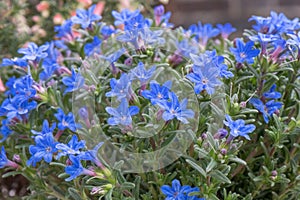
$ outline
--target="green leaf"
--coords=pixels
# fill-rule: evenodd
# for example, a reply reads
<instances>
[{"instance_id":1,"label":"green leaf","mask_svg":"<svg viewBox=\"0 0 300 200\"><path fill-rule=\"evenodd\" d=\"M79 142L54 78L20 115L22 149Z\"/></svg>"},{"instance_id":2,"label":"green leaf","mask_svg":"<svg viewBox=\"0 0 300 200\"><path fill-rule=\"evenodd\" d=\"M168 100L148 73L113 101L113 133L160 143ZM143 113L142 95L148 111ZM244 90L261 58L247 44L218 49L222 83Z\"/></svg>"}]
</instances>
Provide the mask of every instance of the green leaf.
<instances>
[{"instance_id":1,"label":"green leaf","mask_svg":"<svg viewBox=\"0 0 300 200\"><path fill-rule=\"evenodd\" d=\"M133 194L135 199L139 199L140 186L141 178L140 176L137 176L134 182L135 186L135 188L133 192Z\"/></svg>"},{"instance_id":2,"label":"green leaf","mask_svg":"<svg viewBox=\"0 0 300 200\"><path fill-rule=\"evenodd\" d=\"M221 171L217 170L213 170L215 171L212 171L209 175L214 178L221 182L224 182L230 184L231 182L229 178L228 180L228 177L224 175Z\"/></svg>"},{"instance_id":3,"label":"green leaf","mask_svg":"<svg viewBox=\"0 0 300 200\"><path fill-rule=\"evenodd\" d=\"M192 160L186 159L186 162L189 164L201 174L202 176L206 178L207 175L204 169L194 162Z\"/></svg>"},{"instance_id":4,"label":"green leaf","mask_svg":"<svg viewBox=\"0 0 300 200\"><path fill-rule=\"evenodd\" d=\"M207 167L206 168L206 172L210 172L212 169L216 167L217 163L212 157L211 160Z\"/></svg>"},{"instance_id":5,"label":"green leaf","mask_svg":"<svg viewBox=\"0 0 300 200\"><path fill-rule=\"evenodd\" d=\"M82 200L82 199L78 191L74 188L70 187L69 189L68 187L68 191L70 195L71 195L74 200Z\"/></svg>"},{"instance_id":6,"label":"green leaf","mask_svg":"<svg viewBox=\"0 0 300 200\"><path fill-rule=\"evenodd\" d=\"M130 182L124 182L123 184L122 182L121 188L124 189L131 189L135 188L135 184Z\"/></svg>"},{"instance_id":7,"label":"green leaf","mask_svg":"<svg viewBox=\"0 0 300 200\"><path fill-rule=\"evenodd\" d=\"M235 157L237 158L229 158L229 161L235 162L246 166L248 164L243 160L242 159Z\"/></svg>"},{"instance_id":8,"label":"green leaf","mask_svg":"<svg viewBox=\"0 0 300 200\"><path fill-rule=\"evenodd\" d=\"M2 178L6 178L6 177L18 175L23 173L19 171L11 171L9 172L8 172L2 175Z\"/></svg>"}]
</instances>

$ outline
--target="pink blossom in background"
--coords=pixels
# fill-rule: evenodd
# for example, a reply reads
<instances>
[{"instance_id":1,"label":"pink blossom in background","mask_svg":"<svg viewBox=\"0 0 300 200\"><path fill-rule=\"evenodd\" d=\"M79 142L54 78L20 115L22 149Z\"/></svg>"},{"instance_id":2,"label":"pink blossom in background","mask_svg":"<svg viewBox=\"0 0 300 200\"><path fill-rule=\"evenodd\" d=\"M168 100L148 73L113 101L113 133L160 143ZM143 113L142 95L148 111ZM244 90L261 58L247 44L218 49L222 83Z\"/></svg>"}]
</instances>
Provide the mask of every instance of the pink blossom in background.
<instances>
[{"instance_id":1,"label":"pink blossom in background","mask_svg":"<svg viewBox=\"0 0 300 200\"><path fill-rule=\"evenodd\" d=\"M62 24L64 20L62 15L60 13L56 13L53 18L53 23L56 24Z\"/></svg>"},{"instance_id":2,"label":"pink blossom in background","mask_svg":"<svg viewBox=\"0 0 300 200\"><path fill-rule=\"evenodd\" d=\"M0 92L4 92L6 89L4 86L3 82L2 81L0 77Z\"/></svg>"},{"instance_id":3,"label":"pink blossom in background","mask_svg":"<svg viewBox=\"0 0 300 200\"><path fill-rule=\"evenodd\" d=\"M94 14L101 15L103 11L105 6L105 2L103 1L101 1L97 3L94 11Z\"/></svg>"},{"instance_id":4,"label":"pink blossom in background","mask_svg":"<svg viewBox=\"0 0 300 200\"><path fill-rule=\"evenodd\" d=\"M38 11L40 12L45 11L49 9L49 3L45 1L40 2L38 5L36 5L37 12Z\"/></svg>"},{"instance_id":5,"label":"pink blossom in background","mask_svg":"<svg viewBox=\"0 0 300 200\"><path fill-rule=\"evenodd\" d=\"M88 7L89 6L93 3L92 0L76 0L80 3L83 4L84 7Z\"/></svg>"}]
</instances>

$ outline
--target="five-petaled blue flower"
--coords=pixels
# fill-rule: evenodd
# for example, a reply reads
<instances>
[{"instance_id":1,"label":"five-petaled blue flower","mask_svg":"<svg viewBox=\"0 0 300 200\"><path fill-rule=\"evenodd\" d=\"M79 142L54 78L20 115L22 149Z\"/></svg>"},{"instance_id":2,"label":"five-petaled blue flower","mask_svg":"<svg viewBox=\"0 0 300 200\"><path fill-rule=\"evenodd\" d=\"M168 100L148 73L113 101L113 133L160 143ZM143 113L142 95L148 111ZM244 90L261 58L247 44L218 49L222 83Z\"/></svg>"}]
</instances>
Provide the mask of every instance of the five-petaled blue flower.
<instances>
[{"instance_id":1,"label":"five-petaled blue flower","mask_svg":"<svg viewBox=\"0 0 300 200\"><path fill-rule=\"evenodd\" d=\"M194 24L189 27L189 31L193 34L195 34L196 38L201 41L200 42L202 46L206 46L207 43L209 39L214 37L218 35L220 32L220 30L216 28L215 28L210 24L203 24L200 22L198 22L198 25Z\"/></svg>"},{"instance_id":2,"label":"five-petaled blue flower","mask_svg":"<svg viewBox=\"0 0 300 200\"><path fill-rule=\"evenodd\" d=\"M74 132L76 131L76 129L80 127L80 125L75 123L74 116L70 111L66 116L63 110L59 108L57 113L53 115L57 118L58 122L59 121L58 125L58 129L60 130L64 130L68 128L69 129Z\"/></svg>"},{"instance_id":3,"label":"five-petaled blue flower","mask_svg":"<svg viewBox=\"0 0 300 200\"><path fill-rule=\"evenodd\" d=\"M69 158L72 163L71 165L65 167L65 172L70 175L70 177L65 179L66 181L70 181L81 175L88 175L92 176L96 175L95 172L94 172L83 167L80 160L80 157L71 155L70 154Z\"/></svg>"},{"instance_id":4,"label":"five-petaled blue flower","mask_svg":"<svg viewBox=\"0 0 300 200\"><path fill-rule=\"evenodd\" d=\"M72 73L71 77L67 76L62 78L62 81L65 86L67 86L67 87L64 92L64 94L77 90L83 86L85 81L84 77L79 73L76 73L76 72L73 67L72 69Z\"/></svg>"},{"instance_id":5,"label":"five-petaled blue flower","mask_svg":"<svg viewBox=\"0 0 300 200\"><path fill-rule=\"evenodd\" d=\"M150 90L146 90L142 91L142 96L147 99L149 99L153 105L157 104L159 105L161 104L165 101L169 99L169 92L171 88L172 84L172 82L170 81L165 82L162 86L156 82L155 81L151 81L150 84Z\"/></svg>"},{"instance_id":6,"label":"five-petaled blue flower","mask_svg":"<svg viewBox=\"0 0 300 200\"><path fill-rule=\"evenodd\" d=\"M166 122L175 118L185 124L189 123L190 122L186 119L188 118L192 118L194 117L194 113L191 109L187 109L187 105L188 101L187 98L183 99L180 103L177 96L174 92L169 92L169 97L170 101L166 101L159 105L160 106L164 109L164 111L162 117Z\"/></svg>"},{"instance_id":7,"label":"five-petaled blue flower","mask_svg":"<svg viewBox=\"0 0 300 200\"><path fill-rule=\"evenodd\" d=\"M30 42L27 48L22 48L18 50L18 53L23 54L25 55L21 58L24 59L31 60L33 61L41 59L47 57L47 52L46 52L50 45L46 44L39 47L34 43L32 42Z\"/></svg>"},{"instance_id":8,"label":"five-petaled blue flower","mask_svg":"<svg viewBox=\"0 0 300 200\"><path fill-rule=\"evenodd\" d=\"M99 15L94 14L94 12L96 5L92 5L88 10L80 9L79 8L76 12L76 16L73 16L71 19L74 24L80 24L83 29L84 29L88 28L91 24L93 22L99 20L101 20L102 17Z\"/></svg>"},{"instance_id":9,"label":"five-petaled blue flower","mask_svg":"<svg viewBox=\"0 0 300 200\"><path fill-rule=\"evenodd\" d=\"M117 80L114 78L113 77L110 81L111 91L106 93L105 96L108 97L112 97L117 96L117 98L119 101L125 98L130 98L132 90L131 87L131 82L129 74L123 73L120 78L121 79Z\"/></svg>"},{"instance_id":10,"label":"five-petaled blue flower","mask_svg":"<svg viewBox=\"0 0 300 200\"><path fill-rule=\"evenodd\" d=\"M259 54L260 50L256 49L253 49L254 45L254 43L253 41L249 41L245 44L241 39L237 39L236 42L236 48L231 47L230 50L234 55L237 62L242 63L247 62L245 63L252 64L254 63L254 57L255 57Z\"/></svg>"},{"instance_id":11,"label":"five-petaled blue flower","mask_svg":"<svg viewBox=\"0 0 300 200\"><path fill-rule=\"evenodd\" d=\"M220 30L222 38L228 38L229 35L237 30L236 28L232 27L233 26L229 23L227 23L223 25L222 24L218 24L216 25L219 30Z\"/></svg>"},{"instance_id":12,"label":"five-petaled blue flower","mask_svg":"<svg viewBox=\"0 0 300 200\"><path fill-rule=\"evenodd\" d=\"M143 62L139 62L137 66L129 72L135 77L132 78L138 78L140 80L141 84L145 84L152 76L156 69L156 68L157 67L153 66L148 70L145 69Z\"/></svg>"},{"instance_id":13,"label":"five-petaled blue flower","mask_svg":"<svg viewBox=\"0 0 300 200\"><path fill-rule=\"evenodd\" d=\"M226 120L227 121L223 120L224 124L230 128L230 133L229 140L231 140L236 137L241 136L245 137L246 139L250 140L250 138L248 134L253 132L256 128L255 125L251 124L248 124L246 125L244 120L240 119L236 120L237 121L232 120L230 116L226 114L225 116Z\"/></svg>"},{"instance_id":14,"label":"five-petaled blue flower","mask_svg":"<svg viewBox=\"0 0 300 200\"><path fill-rule=\"evenodd\" d=\"M127 126L132 124L132 120L131 116L134 115L138 114L139 110L140 109L136 106L130 106L129 108L128 101L124 98L123 98L119 106L120 107L115 108L111 107L106 107L106 111L113 116L109 118L107 122L111 125L117 125L119 124Z\"/></svg>"},{"instance_id":15,"label":"five-petaled blue flower","mask_svg":"<svg viewBox=\"0 0 300 200\"><path fill-rule=\"evenodd\" d=\"M194 65L192 73L186 75L186 77L194 83L195 83L195 85L194 90L196 94L198 94L204 90L209 94L211 95L212 94L215 92L215 87L219 86L222 84L218 78L220 71L217 67L215 67L213 63L209 63L204 67L199 67L195 65Z\"/></svg>"},{"instance_id":16,"label":"five-petaled blue flower","mask_svg":"<svg viewBox=\"0 0 300 200\"><path fill-rule=\"evenodd\" d=\"M161 190L164 195L166 196L165 200L206 200L203 198L198 198L197 196L193 195L194 196L189 196L189 193L194 192L198 192L200 191L199 188L195 187L194 188L188 185L185 185L181 186L181 184L179 180L175 179L172 182L172 187L168 185L165 185L161 186Z\"/></svg>"},{"instance_id":17,"label":"five-petaled blue flower","mask_svg":"<svg viewBox=\"0 0 300 200\"><path fill-rule=\"evenodd\" d=\"M260 99L256 98L251 98L249 102L258 110L263 114L264 121L267 123L269 122L269 118L270 116L281 108L283 104L280 102L276 102L275 100L271 100L267 102L264 104Z\"/></svg>"},{"instance_id":18,"label":"five-petaled blue flower","mask_svg":"<svg viewBox=\"0 0 300 200\"><path fill-rule=\"evenodd\" d=\"M71 139L68 143L69 144L60 143L56 145L56 148L61 151L57 154L57 158L58 160L61 156L72 155L80 154L81 153L80 150L81 149L85 147L85 142L84 140L78 141L78 139L76 135L73 135Z\"/></svg>"},{"instance_id":19,"label":"five-petaled blue flower","mask_svg":"<svg viewBox=\"0 0 300 200\"><path fill-rule=\"evenodd\" d=\"M56 142L54 138L52 133L47 133L47 134L35 136L35 145L30 145L29 147L29 151L31 155L31 158L27 161L27 165L29 166L31 165L35 167L37 162L41 161L42 159L46 160L44 161L48 163L52 162L53 154L57 152L56 145L59 142Z\"/></svg>"},{"instance_id":20,"label":"five-petaled blue flower","mask_svg":"<svg viewBox=\"0 0 300 200\"><path fill-rule=\"evenodd\" d=\"M43 122L42 129L42 131L40 132L33 130L31 130L32 133L36 135L44 135L48 133L53 133L53 132L56 127L56 123L53 123L51 127L50 128L48 120L45 119Z\"/></svg>"},{"instance_id":21,"label":"five-petaled blue flower","mask_svg":"<svg viewBox=\"0 0 300 200\"><path fill-rule=\"evenodd\" d=\"M138 10L136 10L132 12L131 11L127 9L123 9L120 13L116 11L112 11L112 14L115 19L114 25L117 26L124 24L132 18L140 14L140 11Z\"/></svg>"}]
</instances>

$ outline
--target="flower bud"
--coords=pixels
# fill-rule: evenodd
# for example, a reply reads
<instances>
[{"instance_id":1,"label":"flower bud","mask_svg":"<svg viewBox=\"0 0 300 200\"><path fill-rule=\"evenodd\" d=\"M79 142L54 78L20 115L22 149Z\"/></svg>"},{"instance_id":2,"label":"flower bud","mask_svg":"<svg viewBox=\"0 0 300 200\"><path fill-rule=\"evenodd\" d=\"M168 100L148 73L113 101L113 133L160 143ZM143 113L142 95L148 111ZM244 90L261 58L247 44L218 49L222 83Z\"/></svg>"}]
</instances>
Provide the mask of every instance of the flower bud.
<instances>
[{"instance_id":1,"label":"flower bud","mask_svg":"<svg viewBox=\"0 0 300 200\"><path fill-rule=\"evenodd\" d=\"M131 66L133 62L132 63L132 58L130 57L128 58L124 61L124 63L125 65L130 66Z\"/></svg>"},{"instance_id":2,"label":"flower bud","mask_svg":"<svg viewBox=\"0 0 300 200\"><path fill-rule=\"evenodd\" d=\"M241 109L242 108L246 108L246 106L247 102L242 101L240 104Z\"/></svg>"},{"instance_id":3,"label":"flower bud","mask_svg":"<svg viewBox=\"0 0 300 200\"><path fill-rule=\"evenodd\" d=\"M226 155L227 153L227 149L222 148L220 151L220 152L222 155Z\"/></svg>"},{"instance_id":4,"label":"flower bud","mask_svg":"<svg viewBox=\"0 0 300 200\"><path fill-rule=\"evenodd\" d=\"M20 155L16 154L14 154L13 157L13 161L20 163L21 161Z\"/></svg>"}]
</instances>

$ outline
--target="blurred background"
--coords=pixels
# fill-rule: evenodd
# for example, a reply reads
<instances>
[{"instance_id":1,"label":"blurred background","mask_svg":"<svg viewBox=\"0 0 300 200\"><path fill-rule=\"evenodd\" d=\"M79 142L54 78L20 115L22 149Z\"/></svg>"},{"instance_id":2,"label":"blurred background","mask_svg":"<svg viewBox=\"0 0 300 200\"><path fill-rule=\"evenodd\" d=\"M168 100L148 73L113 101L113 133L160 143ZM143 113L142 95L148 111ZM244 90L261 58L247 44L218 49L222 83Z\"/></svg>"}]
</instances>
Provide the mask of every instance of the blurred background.
<instances>
[{"instance_id":1,"label":"blurred background","mask_svg":"<svg viewBox=\"0 0 300 200\"><path fill-rule=\"evenodd\" d=\"M251 23L247 21L252 15L265 16L269 16L270 11L283 12L288 18L300 17L300 0L169 0L169 4L167 5L167 9L172 11L172 21L177 25L182 25L186 27L193 23L197 23L199 20L204 23L211 23L213 24L230 22L234 26L240 31L235 34L240 34L244 28L248 28L251 27Z\"/></svg>"},{"instance_id":2,"label":"blurred background","mask_svg":"<svg viewBox=\"0 0 300 200\"><path fill-rule=\"evenodd\" d=\"M60 25L66 19L75 14L77 8L86 8L93 4L101 4L103 20L107 21L112 23L112 18L110 14L112 10L119 10L123 8L135 9L138 8L142 10L144 14L151 16L152 8L159 4L164 4L167 10L172 12L172 16L171 21L177 26L181 25L186 28L190 25L199 21L203 23L211 23L213 24L229 22L239 30L233 36L241 36L243 29L251 27L251 22L248 22L248 18L254 15L268 16L271 10L285 13L287 17L292 18L300 16L300 0L46 0L42 1L38 0L0 0L0 58L18 56L17 49L22 47L27 41L32 41L40 44L52 40L55 34L53 30L55 25Z\"/></svg>"}]
</instances>

